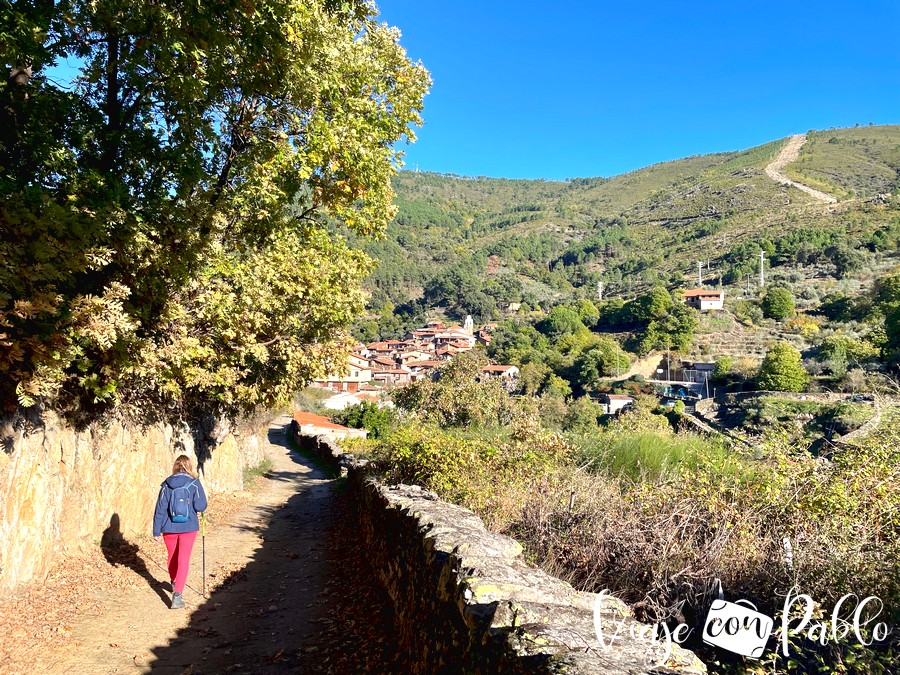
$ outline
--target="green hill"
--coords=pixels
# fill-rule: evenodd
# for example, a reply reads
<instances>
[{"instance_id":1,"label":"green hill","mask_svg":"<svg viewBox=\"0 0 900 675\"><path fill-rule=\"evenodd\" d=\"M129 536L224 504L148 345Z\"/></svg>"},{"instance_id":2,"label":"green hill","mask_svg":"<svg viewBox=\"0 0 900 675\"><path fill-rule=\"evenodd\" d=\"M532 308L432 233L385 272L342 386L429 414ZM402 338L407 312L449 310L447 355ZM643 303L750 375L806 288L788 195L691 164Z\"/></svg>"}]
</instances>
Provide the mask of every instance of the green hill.
<instances>
[{"instance_id":1,"label":"green hill","mask_svg":"<svg viewBox=\"0 0 900 675\"><path fill-rule=\"evenodd\" d=\"M872 126L809 133L797 159L783 169L787 177L833 195L838 203L829 205L794 187L778 183L767 175L764 168L778 156L787 138L743 151L697 156L659 164L614 177L555 181L472 178L430 173L403 172L394 179L399 213L382 240L360 244L379 262L368 279L372 311L396 315L393 326L436 312L458 317L470 312L480 319L497 318L509 303L546 306L580 297L595 297L597 282L603 280L607 295L630 298L658 281L671 288L697 285L697 261L703 261L704 282L738 289L758 267L759 251L764 251L770 267L797 270L805 279L847 277L826 260L804 265L804 250L842 245L861 256L868 271L889 265L900 226L900 126Z\"/></svg>"}]
</instances>

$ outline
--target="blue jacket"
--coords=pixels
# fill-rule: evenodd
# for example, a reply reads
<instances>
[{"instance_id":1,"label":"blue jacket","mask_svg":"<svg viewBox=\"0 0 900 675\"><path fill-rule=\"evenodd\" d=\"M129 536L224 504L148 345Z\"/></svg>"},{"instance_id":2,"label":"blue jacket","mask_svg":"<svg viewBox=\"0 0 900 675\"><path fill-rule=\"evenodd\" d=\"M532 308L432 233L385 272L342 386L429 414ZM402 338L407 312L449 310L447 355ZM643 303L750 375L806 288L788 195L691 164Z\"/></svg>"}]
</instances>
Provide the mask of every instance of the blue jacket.
<instances>
[{"instance_id":1,"label":"blue jacket","mask_svg":"<svg viewBox=\"0 0 900 675\"><path fill-rule=\"evenodd\" d=\"M179 473L171 476L162 483L156 505L153 523L153 537L166 533L185 533L199 530L199 522L197 513L205 511L207 507L207 499L203 488L199 480L192 478L188 473ZM189 511L188 520L183 523L173 523L168 512L169 501L173 488L182 487L190 483L194 481L190 489L193 494L192 507Z\"/></svg>"}]
</instances>

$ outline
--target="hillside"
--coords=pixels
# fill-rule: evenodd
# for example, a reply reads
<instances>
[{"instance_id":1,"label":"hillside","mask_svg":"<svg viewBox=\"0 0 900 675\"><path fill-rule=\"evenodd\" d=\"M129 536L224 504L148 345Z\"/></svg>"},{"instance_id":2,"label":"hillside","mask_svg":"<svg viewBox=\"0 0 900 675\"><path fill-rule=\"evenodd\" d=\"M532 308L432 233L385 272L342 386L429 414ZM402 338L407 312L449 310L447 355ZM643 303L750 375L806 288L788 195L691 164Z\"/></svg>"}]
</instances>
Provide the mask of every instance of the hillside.
<instances>
[{"instance_id":1,"label":"hillside","mask_svg":"<svg viewBox=\"0 0 900 675\"><path fill-rule=\"evenodd\" d=\"M379 263L368 279L371 310L394 320L377 322L388 331L397 330L403 321L440 312L456 318L470 312L480 319L497 318L509 303L547 306L579 297L596 297L597 281L604 281L605 296L630 298L658 281L671 288L697 285L697 261L703 261L704 282L738 289L758 267L758 251L765 251L769 267L803 268L803 278L838 277L827 265L805 266L796 259L803 242L818 247L840 243L858 251L869 263L862 268L878 267L894 251L900 215L900 126L869 126L809 133L797 159L782 169L787 177L834 196L838 201L831 205L769 177L765 170L786 143L787 138L742 151L698 156L662 163L610 178L573 179L569 181L514 180L403 172L394 181L399 212L383 240L361 244Z\"/></svg>"}]
</instances>

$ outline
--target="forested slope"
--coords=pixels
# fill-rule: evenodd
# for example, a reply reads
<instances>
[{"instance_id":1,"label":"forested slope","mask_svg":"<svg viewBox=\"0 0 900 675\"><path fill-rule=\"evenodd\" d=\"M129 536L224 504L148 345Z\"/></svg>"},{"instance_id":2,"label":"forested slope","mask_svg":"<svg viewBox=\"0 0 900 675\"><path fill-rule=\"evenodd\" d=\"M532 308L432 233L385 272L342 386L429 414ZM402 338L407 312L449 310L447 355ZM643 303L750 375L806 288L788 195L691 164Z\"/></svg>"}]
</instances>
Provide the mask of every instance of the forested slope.
<instances>
[{"instance_id":1,"label":"forested slope","mask_svg":"<svg viewBox=\"0 0 900 675\"><path fill-rule=\"evenodd\" d=\"M509 303L547 306L579 297L596 297L597 282L603 280L607 296L632 297L659 281L671 288L696 285L698 260L703 262L703 282L736 284L758 270L760 250L766 254L767 266L812 262L813 253L831 247L863 261L893 252L900 214L897 196L900 161L900 126L869 127L812 132L797 161L785 168L788 176L836 196L838 204L824 204L792 187L780 185L766 175L765 169L786 142L780 140L743 151L697 156L659 164L611 178L572 179L568 181L514 180L403 172L394 179L399 212L383 240L366 243L364 249L380 262L368 279L371 312L382 314L378 326L390 332L429 313L444 312L456 318L472 312L479 319L497 318ZM820 259L820 273L841 277L841 260Z\"/></svg>"}]
</instances>

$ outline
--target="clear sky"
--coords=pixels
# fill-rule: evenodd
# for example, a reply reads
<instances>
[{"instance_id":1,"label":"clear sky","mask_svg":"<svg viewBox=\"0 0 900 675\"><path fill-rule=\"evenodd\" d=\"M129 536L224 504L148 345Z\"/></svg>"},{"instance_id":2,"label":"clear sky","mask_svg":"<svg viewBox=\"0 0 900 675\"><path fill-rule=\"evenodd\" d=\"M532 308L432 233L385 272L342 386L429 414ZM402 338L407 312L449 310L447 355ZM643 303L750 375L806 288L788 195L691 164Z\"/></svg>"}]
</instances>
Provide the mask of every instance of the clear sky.
<instances>
[{"instance_id":1,"label":"clear sky","mask_svg":"<svg viewBox=\"0 0 900 675\"><path fill-rule=\"evenodd\" d=\"M426 122L416 144L407 147L407 168L475 176L550 178L609 176L665 160L719 151L738 150L808 130L864 124L900 124L900 2L889 0L846 2L697 1L691 2L616 2L472 0L377 0L382 20L401 29L409 56L424 63L435 81L423 109Z\"/></svg>"}]
</instances>

